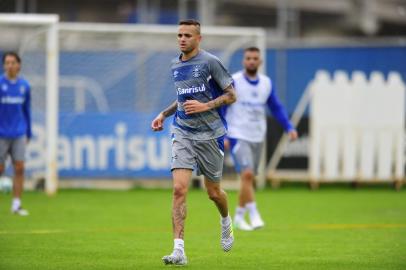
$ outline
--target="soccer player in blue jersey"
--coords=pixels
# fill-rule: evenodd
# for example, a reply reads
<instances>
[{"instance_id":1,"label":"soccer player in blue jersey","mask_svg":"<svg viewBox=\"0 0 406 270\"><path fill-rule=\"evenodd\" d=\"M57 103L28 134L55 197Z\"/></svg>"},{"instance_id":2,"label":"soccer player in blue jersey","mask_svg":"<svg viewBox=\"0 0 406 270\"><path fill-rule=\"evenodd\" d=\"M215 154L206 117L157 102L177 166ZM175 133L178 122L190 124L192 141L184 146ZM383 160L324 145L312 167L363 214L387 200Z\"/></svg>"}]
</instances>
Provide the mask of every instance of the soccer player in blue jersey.
<instances>
[{"instance_id":1,"label":"soccer player in blue jersey","mask_svg":"<svg viewBox=\"0 0 406 270\"><path fill-rule=\"evenodd\" d=\"M171 167L173 178L173 197L172 216L174 239L174 248L171 254L163 257L164 264L170 264L183 265L187 263L184 247L184 224L186 216L186 197L193 169L197 169L197 173L205 175L205 184L209 198L215 203L221 216L221 244L224 251L229 251L232 247L234 240L232 229L232 221L229 215L226 193L220 188L220 180L222 176L224 149L224 136L226 132L226 123L224 117L224 106L235 102L235 92L232 85L232 78L217 57L199 48L201 39L200 30L200 23L194 20L180 21L177 36L181 54L172 61L172 74L177 95L177 100L154 119L151 126L154 131L162 130L164 120L175 113L172 125L172 162Z\"/></svg>"},{"instance_id":2,"label":"soccer player in blue jersey","mask_svg":"<svg viewBox=\"0 0 406 270\"><path fill-rule=\"evenodd\" d=\"M13 196L11 211L15 214L23 216L28 215L28 211L22 208L21 201L21 196L23 191L25 150L26 144L31 137L30 95L30 87L29 83L18 75L21 67L21 60L18 54L14 52L8 52L3 55L2 61L4 71L4 75L0 76L0 176L4 171L6 158L10 155L14 169Z\"/></svg>"},{"instance_id":3,"label":"soccer player in blue jersey","mask_svg":"<svg viewBox=\"0 0 406 270\"><path fill-rule=\"evenodd\" d=\"M255 47L246 48L244 52L243 62L244 70L233 74L234 85L237 97L237 102L228 107L226 117L228 125L228 140L231 150L237 172L240 173L241 183L239 198L239 202L234 219L234 225L236 229L247 230L257 229L263 227L264 223L258 210L257 209L254 197L254 180L257 173L263 147L266 130L266 108L268 107L274 116L288 134L291 140L295 140L298 136L297 132L290 122L283 107L277 98L275 87L270 78L265 75L258 73L258 69L262 62L259 49ZM244 218L246 211L248 211L250 223L247 223Z\"/></svg>"}]
</instances>

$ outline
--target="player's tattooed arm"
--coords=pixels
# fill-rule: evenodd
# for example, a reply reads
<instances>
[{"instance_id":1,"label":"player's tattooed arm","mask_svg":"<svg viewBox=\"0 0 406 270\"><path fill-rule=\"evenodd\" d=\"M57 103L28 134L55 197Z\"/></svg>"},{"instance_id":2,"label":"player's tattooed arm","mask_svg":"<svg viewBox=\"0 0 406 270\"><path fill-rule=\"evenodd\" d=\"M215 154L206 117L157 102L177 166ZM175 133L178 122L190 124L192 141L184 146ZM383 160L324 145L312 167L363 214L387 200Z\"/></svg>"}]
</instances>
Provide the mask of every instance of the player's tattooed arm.
<instances>
[{"instance_id":1,"label":"player's tattooed arm","mask_svg":"<svg viewBox=\"0 0 406 270\"><path fill-rule=\"evenodd\" d=\"M174 102L163 111L162 110L162 114L165 118L166 117L173 115L176 112L177 108L177 100L174 101Z\"/></svg>"},{"instance_id":2,"label":"player's tattooed arm","mask_svg":"<svg viewBox=\"0 0 406 270\"><path fill-rule=\"evenodd\" d=\"M211 110L212 109L217 108L224 105L228 105L234 103L236 100L236 93L231 83L224 91L224 94L209 102L207 104Z\"/></svg>"},{"instance_id":3,"label":"player's tattooed arm","mask_svg":"<svg viewBox=\"0 0 406 270\"><path fill-rule=\"evenodd\" d=\"M230 85L224 90L224 94L220 96L213 100L206 103L202 103L196 100L188 100L183 104L186 114L200 113L203 112L220 107L220 106L227 105L234 103L236 100L236 96L235 91L232 85Z\"/></svg>"},{"instance_id":4,"label":"player's tattooed arm","mask_svg":"<svg viewBox=\"0 0 406 270\"><path fill-rule=\"evenodd\" d=\"M177 101L175 101L168 107L165 110L158 114L158 116L152 121L151 126L152 130L155 131L159 131L163 130L163 125L165 118L175 113L177 109Z\"/></svg>"}]
</instances>

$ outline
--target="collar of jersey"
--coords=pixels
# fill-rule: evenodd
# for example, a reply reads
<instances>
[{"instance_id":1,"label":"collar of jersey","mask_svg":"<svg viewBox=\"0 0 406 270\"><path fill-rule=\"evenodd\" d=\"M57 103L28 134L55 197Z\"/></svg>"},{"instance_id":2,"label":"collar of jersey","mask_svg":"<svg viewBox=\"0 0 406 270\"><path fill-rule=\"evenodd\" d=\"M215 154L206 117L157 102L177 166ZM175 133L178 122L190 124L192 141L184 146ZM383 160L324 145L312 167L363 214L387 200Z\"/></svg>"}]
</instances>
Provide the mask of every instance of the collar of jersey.
<instances>
[{"instance_id":1,"label":"collar of jersey","mask_svg":"<svg viewBox=\"0 0 406 270\"><path fill-rule=\"evenodd\" d=\"M252 80L247 76L246 75L244 72L243 75L247 82L251 84L252 85L257 85L259 82L259 76L256 76L258 77L254 80Z\"/></svg>"},{"instance_id":2,"label":"collar of jersey","mask_svg":"<svg viewBox=\"0 0 406 270\"><path fill-rule=\"evenodd\" d=\"M190 61L195 58L199 55L200 55L201 51L200 49L198 53L199 54L197 54L191 58L185 61L182 60L182 54L181 52L179 56L179 60L181 63L185 63Z\"/></svg>"},{"instance_id":3,"label":"collar of jersey","mask_svg":"<svg viewBox=\"0 0 406 270\"><path fill-rule=\"evenodd\" d=\"M16 84L19 79L18 75L16 78L17 79L11 80L9 79L5 73L4 72L3 77L4 79L11 84Z\"/></svg>"}]
</instances>

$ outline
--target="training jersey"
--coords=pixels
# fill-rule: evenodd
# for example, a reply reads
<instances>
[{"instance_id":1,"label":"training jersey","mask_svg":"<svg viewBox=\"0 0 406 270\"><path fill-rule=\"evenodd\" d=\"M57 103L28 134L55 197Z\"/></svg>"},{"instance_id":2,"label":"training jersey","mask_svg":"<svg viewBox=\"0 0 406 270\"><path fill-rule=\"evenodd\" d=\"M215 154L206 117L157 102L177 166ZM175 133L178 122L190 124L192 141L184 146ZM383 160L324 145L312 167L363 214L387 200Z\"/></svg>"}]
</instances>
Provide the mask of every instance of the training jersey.
<instances>
[{"instance_id":1,"label":"training jersey","mask_svg":"<svg viewBox=\"0 0 406 270\"><path fill-rule=\"evenodd\" d=\"M186 61L181 61L181 55L172 61L171 71L177 96L177 108L172 125L172 132L177 136L197 140L208 140L220 137L225 135L227 126L224 116L225 107L221 107L204 112L186 115L183 105L186 100L196 100L203 103L213 100L224 93L223 90L232 84L232 78L223 65L217 57L201 49L198 54L192 58Z\"/></svg>"},{"instance_id":2,"label":"training jersey","mask_svg":"<svg viewBox=\"0 0 406 270\"><path fill-rule=\"evenodd\" d=\"M273 115L283 127L285 131L291 131L293 128L282 105L276 95L275 87L274 87L270 78L262 74L258 74L257 79L253 81L246 76L243 71L241 71L233 74L234 86L236 92L237 98L236 102L227 107L226 119L228 124L228 131L227 136L231 138L242 139L251 142L262 142L265 136L267 124L266 119L266 108L267 106Z\"/></svg>"},{"instance_id":3,"label":"training jersey","mask_svg":"<svg viewBox=\"0 0 406 270\"><path fill-rule=\"evenodd\" d=\"M10 80L3 74L0 78L0 138L16 138L24 136L30 139L32 135L31 130L30 101L30 86L27 81L20 77L15 80Z\"/></svg>"}]
</instances>

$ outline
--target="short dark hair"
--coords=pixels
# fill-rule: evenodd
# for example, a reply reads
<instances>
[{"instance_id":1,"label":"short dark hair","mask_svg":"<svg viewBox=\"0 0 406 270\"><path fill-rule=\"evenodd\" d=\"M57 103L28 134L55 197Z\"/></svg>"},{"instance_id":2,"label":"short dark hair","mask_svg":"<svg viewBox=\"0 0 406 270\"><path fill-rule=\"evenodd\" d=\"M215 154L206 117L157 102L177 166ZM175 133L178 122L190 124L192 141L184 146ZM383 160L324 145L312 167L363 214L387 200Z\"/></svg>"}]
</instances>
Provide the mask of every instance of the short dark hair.
<instances>
[{"instance_id":1,"label":"short dark hair","mask_svg":"<svg viewBox=\"0 0 406 270\"><path fill-rule=\"evenodd\" d=\"M258 52L259 54L260 50L258 47L252 46L250 47L248 47L244 49L244 52Z\"/></svg>"},{"instance_id":2,"label":"short dark hair","mask_svg":"<svg viewBox=\"0 0 406 270\"><path fill-rule=\"evenodd\" d=\"M185 19L187 20L183 20L179 21L179 25L191 25L196 26L197 29L199 34L200 34L200 22L194 19Z\"/></svg>"},{"instance_id":3,"label":"short dark hair","mask_svg":"<svg viewBox=\"0 0 406 270\"><path fill-rule=\"evenodd\" d=\"M15 58L18 63L21 63L21 59L19 55L17 55L19 54L13 51L7 51L9 52L5 52L2 57L2 62L4 65L5 61L5 60L7 56L11 56Z\"/></svg>"}]
</instances>

